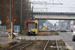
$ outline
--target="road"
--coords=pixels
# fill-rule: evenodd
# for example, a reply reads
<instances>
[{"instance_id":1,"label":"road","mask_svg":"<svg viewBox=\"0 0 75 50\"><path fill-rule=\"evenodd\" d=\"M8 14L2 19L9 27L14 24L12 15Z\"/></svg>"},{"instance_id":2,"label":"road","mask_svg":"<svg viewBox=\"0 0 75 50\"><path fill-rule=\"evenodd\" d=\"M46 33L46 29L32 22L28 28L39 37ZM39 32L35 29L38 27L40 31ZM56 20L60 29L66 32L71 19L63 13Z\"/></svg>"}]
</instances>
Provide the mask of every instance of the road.
<instances>
[{"instance_id":1,"label":"road","mask_svg":"<svg viewBox=\"0 0 75 50\"><path fill-rule=\"evenodd\" d=\"M63 38L66 43L67 41L67 45L68 44L75 50L75 42L73 41L72 40L72 32L65 32L67 33L63 32L62 33L60 32L59 32L61 37Z\"/></svg>"}]
</instances>

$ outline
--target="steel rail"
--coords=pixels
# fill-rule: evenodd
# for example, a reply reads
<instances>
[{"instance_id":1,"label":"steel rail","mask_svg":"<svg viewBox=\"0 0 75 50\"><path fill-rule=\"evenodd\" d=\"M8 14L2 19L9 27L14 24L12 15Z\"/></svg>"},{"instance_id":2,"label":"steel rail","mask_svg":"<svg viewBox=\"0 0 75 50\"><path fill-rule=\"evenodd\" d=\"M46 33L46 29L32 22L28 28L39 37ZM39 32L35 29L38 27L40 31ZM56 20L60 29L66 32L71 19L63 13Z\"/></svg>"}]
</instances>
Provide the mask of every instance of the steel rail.
<instances>
[{"instance_id":1,"label":"steel rail","mask_svg":"<svg viewBox=\"0 0 75 50\"><path fill-rule=\"evenodd\" d=\"M8 50L15 47L23 44L29 42L27 41L28 42L23 42L19 44L17 44L6 49L4 50Z\"/></svg>"},{"instance_id":2,"label":"steel rail","mask_svg":"<svg viewBox=\"0 0 75 50\"><path fill-rule=\"evenodd\" d=\"M49 42L49 40L48 40L44 48L44 50L46 50L47 46Z\"/></svg>"},{"instance_id":3,"label":"steel rail","mask_svg":"<svg viewBox=\"0 0 75 50\"><path fill-rule=\"evenodd\" d=\"M18 50L22 50L35 42L36 40L23 47Z\"/></svg>"},{"instance_id":4,"label":"steel rail","mask_svg":"<svg viewBox=\"0 0 75 50\"><path fill-rule=\"evenodd\" d=\"M58 44L56 39L56 44L57 50L59 50Z\"/></svg>"}]
</instances>

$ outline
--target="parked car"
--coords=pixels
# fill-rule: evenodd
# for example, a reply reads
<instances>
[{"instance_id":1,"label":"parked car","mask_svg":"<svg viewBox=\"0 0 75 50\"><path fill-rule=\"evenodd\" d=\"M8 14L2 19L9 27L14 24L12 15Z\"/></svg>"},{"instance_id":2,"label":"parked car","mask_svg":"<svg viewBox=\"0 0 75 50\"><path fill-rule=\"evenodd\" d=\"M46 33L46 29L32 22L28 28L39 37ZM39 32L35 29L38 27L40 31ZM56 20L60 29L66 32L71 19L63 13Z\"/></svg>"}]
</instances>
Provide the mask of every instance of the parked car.
<instances>
[{"instance_id":1,"label":"parked car","mask_svg":"<svg viewBox=\"0 0 75 50\"><path fill-rule=\"evenodd\" d=\"M75 39L75 25L73 30L72 37L72 41L74 41Z\"/></svg>"},{"instance_id":2,"label":"parked car","mask_svg":"<svg viewBox=\"0 0 75 50\"><path fill-rule=\"evenodd\" d=\"M66 32L66 30L67 29L63 28L62 27L61 32Z\"/></svg>"}]
</instances>

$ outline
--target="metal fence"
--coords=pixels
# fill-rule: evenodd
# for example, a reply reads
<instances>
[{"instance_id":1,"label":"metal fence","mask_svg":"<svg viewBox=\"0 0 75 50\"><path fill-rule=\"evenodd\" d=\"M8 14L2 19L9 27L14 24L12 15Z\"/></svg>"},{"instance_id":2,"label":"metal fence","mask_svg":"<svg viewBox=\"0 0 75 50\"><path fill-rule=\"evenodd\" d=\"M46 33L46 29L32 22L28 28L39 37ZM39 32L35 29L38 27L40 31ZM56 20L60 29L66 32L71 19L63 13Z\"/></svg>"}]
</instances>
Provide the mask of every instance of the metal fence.
<instances>
[{"instance_id":1,"label":"metal fence","mask_svg":"<svg viewBox=\"0 0 75 50\"><path fill-rule=\"evenodd\" d=\"M1 36L1 25L0 27L0 38Z\"/></svg>"},{"instance_id":2,"label":"metal fence","mask_svg":"<svg viewBox=\"0 0 75 50\"><path fill-rule=\"evenodd\" d=\"M6 26L0 26L0 37L8 37L8 30L6 30Z\"/></svg>"}]
</instances>

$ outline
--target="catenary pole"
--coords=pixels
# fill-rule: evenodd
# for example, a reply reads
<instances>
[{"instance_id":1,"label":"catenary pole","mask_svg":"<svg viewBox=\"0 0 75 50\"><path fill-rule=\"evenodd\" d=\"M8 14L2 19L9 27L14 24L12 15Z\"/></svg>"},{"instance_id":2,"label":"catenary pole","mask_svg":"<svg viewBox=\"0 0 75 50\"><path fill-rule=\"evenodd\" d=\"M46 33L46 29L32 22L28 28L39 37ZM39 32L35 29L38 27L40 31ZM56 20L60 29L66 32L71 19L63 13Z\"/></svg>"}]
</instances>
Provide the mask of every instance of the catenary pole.
<instances>
[{"instance_id":1,"label":"catenary pole","mask_svg":"<svg viewBox=\"0 0 75 50\"><path fill-rule=\"evenodd\" d=\"M13 38L13 0L11 0L11 24L12 22L11 27L12 31L11 29L12 35L12 40Z\"/></svg>"},{"instance_id":2,"label":"catenary pole","mask_svg":"<svg viewBox=\"0 0 75 50\"><path fill-rule=\"evenodd\" d=\"M11 29L11 0L9 0L9 29Z\"/></svg>"},{"instance_id":3,"label":"catenary pole","mask_svg":"<svg viewBox=\"0 0 75 50\"><path fill-rule=\"evenodd\" d=\"M20 28L20 34L22 34L22 0L21 1L21 17Z\"/></svg>"}]
</instances>

